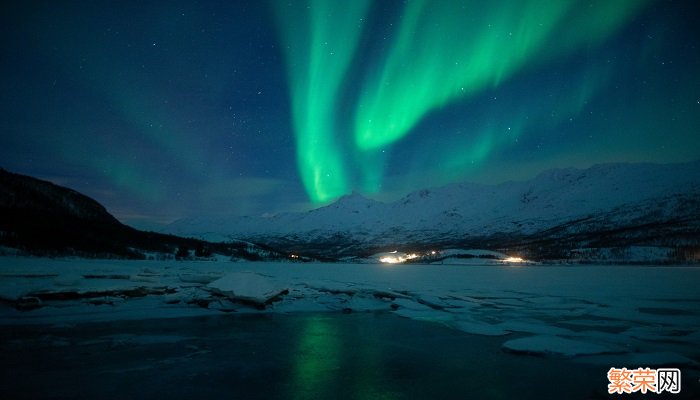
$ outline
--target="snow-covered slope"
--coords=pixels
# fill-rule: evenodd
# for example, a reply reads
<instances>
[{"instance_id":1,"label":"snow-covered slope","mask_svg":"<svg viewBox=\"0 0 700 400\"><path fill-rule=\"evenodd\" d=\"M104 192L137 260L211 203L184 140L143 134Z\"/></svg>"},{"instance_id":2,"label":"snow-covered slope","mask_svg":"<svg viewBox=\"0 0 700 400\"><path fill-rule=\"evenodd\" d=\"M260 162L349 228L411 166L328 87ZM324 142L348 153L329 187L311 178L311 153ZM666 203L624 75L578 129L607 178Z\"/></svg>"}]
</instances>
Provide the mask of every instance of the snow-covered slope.
<instances>
[{"instance_id":1,"label":"snow-covered slope","mask_svg":"<svg viewBox=\"0 0 700 400\"><path fill-rule=\"evenodd\" d=\"M697 228L697 217L700 213L700 162L679 164L604 164L585 169L558 169L547 171L528 181L486 185L465 183L414 192L393 203L383 203L354 194L343 197L331 205L303 213L290 213L267 217L249 217L225 219L190 219L177 221L168 227L169 232L182 235L208 236L213 233L278 245L301 243L337 244L335 251L342 253L369 245L373 247L412 243L452 243L498 237L520 238L549 237L556 233L563 235L588 233L647 224L662 224L680 220Z\"/></svg>"}]
</instances>

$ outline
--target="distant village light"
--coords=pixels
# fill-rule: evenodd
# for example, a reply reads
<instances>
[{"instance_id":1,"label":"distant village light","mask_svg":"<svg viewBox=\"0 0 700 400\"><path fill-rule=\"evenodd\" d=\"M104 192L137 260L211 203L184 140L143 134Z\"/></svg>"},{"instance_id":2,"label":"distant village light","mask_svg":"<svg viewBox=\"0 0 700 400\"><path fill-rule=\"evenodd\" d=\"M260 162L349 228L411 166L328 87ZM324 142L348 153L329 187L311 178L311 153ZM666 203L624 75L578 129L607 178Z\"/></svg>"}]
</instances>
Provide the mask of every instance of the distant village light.
<instances>
[{"instance_id":1,"label":"distant village light","mask_svg":"<svg viewBox=\"0 0 700 400\"><path fill-rule=\"evenodd\" d=\"M379 261L383 263L389 263L393 264L398 263L402 263L408 260L414 259L420 257L420 255L415 253L405 254L399 254L396 250L389 253L394 255L390 256L384 256L379 258Z\"/></svg>"}]
</instances>

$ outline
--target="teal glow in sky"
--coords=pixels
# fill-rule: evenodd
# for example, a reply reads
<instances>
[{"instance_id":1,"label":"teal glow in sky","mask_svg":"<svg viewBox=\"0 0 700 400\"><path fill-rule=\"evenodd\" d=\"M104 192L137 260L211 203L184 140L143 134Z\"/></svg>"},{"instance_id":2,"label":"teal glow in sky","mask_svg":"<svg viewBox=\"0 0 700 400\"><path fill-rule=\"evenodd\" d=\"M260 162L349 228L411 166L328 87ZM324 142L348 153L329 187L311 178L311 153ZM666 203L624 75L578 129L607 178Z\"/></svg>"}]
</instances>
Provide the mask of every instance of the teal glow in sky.
<instances>
[{"instance_id":1,"label":"teal glow in sky","mask_svg":"<svg viewBox=\"0 0 700 400\"><path fill-rule=\"evenodd\" d=\"M121 220L140 226L196 215L248 215L313 208L354 191L388 201L416 190L461 181L491 183L530 178L547 168L584 167L603 162L679 162L700 159L700 51L697 44L699 8L694 2L625 0L607 1L405 1L333 0L212 2L175 1L163 2L6 2L0 15L2 63L0 78L0 167L61 183L96 198Z\"/></svg>"}]
</instances>

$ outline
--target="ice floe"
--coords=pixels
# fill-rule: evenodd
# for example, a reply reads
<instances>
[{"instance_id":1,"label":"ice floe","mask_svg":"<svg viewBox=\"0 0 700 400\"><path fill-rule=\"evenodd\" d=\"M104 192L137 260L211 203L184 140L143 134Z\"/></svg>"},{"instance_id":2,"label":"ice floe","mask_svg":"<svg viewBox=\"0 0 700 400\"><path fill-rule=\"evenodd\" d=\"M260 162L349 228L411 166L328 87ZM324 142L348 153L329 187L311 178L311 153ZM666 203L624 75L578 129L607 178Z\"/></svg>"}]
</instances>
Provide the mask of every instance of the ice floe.
<instances>
[{"instance_id":1,"label":"ice floe","mask_svg":"<svg viewBox=\"0 0 700 400\"><path fill-rule=\"evenodd\" d=\"M230 298L235 301L249 302L258 305L264 305L288 291L286 286L268 278L252 272L235 272L227 274L223 277L208 284L206 288L213 292Z\"/></svg>"},{"instance_id":2,"label":"ice floe","mask_svg":"<svg viewBox=\"0 0 700 400\"><path fill-rule=\"evenodd\" d=\"M613 349L594 343L548 335L539 335L506 341L502 346L504 350L516 353L520 353L538 355L543 355L574 356L596 354L602 354L615 352Z\"/></svg>"}]
</instances>

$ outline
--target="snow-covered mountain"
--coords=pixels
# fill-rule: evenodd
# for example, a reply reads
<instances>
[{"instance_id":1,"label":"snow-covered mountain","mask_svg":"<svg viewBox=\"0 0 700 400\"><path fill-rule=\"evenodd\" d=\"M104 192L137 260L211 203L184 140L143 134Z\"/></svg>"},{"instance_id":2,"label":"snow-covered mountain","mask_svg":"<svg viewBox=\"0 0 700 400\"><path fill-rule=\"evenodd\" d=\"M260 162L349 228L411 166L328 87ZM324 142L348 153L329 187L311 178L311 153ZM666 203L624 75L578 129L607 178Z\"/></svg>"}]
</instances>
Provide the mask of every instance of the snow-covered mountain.
<instances>
[{"instance_id":1,"label":"snow-covered mountain","mask_svg":"<svg viewBox=\"0 0 700 400\"><path fill-rule=\"evenodd\" d=\"M593 246L597 248L635 246L669 246L692 252L700 243L700 162L678 164L604 164L585 169L554 169L542 173L532 180L489 185L464 183L414 192L392 203L383 203L354 194L343 197L330 205L303 213L287 213L269 217L243 217L224 219L199 218L179 220L169 226L167 232L206 238L215 235L248 240L297 251L309 251L330 255L355 255L392 247L449 245L476 246L484 248L514 248L536 256L569 257L570 251Z\"/></svg>"}]
</instances>

